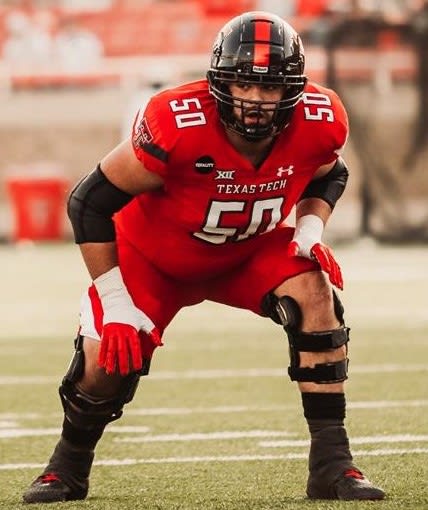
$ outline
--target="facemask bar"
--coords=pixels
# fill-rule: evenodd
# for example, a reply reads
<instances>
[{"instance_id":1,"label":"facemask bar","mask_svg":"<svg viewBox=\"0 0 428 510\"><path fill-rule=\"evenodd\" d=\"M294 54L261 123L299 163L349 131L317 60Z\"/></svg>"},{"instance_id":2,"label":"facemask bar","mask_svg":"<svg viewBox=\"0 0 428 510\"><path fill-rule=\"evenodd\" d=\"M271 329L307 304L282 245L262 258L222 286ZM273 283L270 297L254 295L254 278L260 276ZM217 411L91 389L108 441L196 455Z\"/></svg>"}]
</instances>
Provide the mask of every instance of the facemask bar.
<instances>
[{"instance_id":1,"label":"facemask bar","mask_svg":"<svg viewBox=\"0 0 428 510\"><path fill-rule=\"evenodd\" d=\"M289 121L295 106L300 101L307 78L301 75L256 76L258 75L243 76L239 72L210 70L207 75L210 85L211 92L218 102L222 120L226 127L250 140L257 140L276 135L282 130ZM284 86L283 99L277 102L246 100L231 95L229 90L228 83L236 82L267 85ZM256 113L267 112L274 112L271 121L265 125L258 122L249 126L245 125L244 118L245 111L251 109L253 105ZM234 108L241 109L241 119L237 118L233 113Z\"/></svg>"}]
</instances>

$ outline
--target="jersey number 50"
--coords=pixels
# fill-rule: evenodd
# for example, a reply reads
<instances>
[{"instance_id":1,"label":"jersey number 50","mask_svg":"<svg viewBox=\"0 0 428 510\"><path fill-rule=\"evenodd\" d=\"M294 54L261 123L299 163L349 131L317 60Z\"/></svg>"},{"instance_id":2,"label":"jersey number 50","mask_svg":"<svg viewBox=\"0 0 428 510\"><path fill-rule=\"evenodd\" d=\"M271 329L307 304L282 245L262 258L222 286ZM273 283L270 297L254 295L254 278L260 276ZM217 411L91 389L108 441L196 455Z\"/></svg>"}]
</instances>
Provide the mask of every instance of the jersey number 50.
<instances>
[{"instance_id":1,"label":"jersey number 50","mask_svg":"<svg viewBox=\"0 0 428 510\"><path fill-rule=\"evenodd\" d=\"M239 235L237 227L221 227L221 215L231 213L243 213L247 204L243 201L233 201L225 202L213 200L209 207L205 223L201 232L196 232L192 235L211 244L223 244L228 241L241 241L258 234L263 234L273 230L282 218L281 208L284 201L284 197L278 197L274 198L258 200L253 203L247 225L245 231ZM266 216L271 217L266 222Z\"/></svg>"},{"instance_id":2,"label":"jersey number 50","mask_svg":"<svg viewBox=\"0 0 428 510\"><path fill-rule=\"evenodd\" d=\"M318 93L303 93L302 100L304 104L304 114L306 120L319 121L325 120L328 122L334 122L334 114L332 109L332 105L330 97L324 94Z\"/></svg>"},{"instance_id":3,"label":"jersey number 50","mask_svg":"<svg viewBox=\"0 0 428 510\"><path fill-rule=\"evenodd\" d=\"M187 98L189 99L177 100L173 100L169 103L172 110L175 114L175 118L176 124L178 128L183 128L200 125L206 125L206 119L204 114L201 110L201 105L199 99L195 98ZM187 113L180 113L182 112L189 112Z\"/></svg>"}]
</instances>

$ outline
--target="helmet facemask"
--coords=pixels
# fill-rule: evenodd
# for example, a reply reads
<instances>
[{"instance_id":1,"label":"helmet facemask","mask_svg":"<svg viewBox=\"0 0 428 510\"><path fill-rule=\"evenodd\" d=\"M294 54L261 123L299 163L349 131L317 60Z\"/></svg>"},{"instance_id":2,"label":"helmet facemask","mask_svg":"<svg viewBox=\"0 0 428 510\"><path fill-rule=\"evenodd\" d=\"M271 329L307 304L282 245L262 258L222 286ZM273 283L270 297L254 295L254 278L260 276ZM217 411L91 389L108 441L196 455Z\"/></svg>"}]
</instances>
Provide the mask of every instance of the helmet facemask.
<instances>
[{"instance_id":1,"label":"helmet facemask","mask_svg":"<svg viewBox=\"0 0 428 510\"><path fill-rule=\"evenodd\" d=\"M270 77L264 76L259 79L238 77L236 72L224 72L216 73L210 70L207 75L211 92L216 99L221 120L228 129L239 134L249 141L256 141L261 139L278 135L289 122L295 107L301 98L306 81L306 78L299 75L289 75L285 78ZM232 83L240 83L265 86L280 86L284 88L282 98L278 101L271 101L251 100L232 95L228 86ZM249 125L245 123L245 117L248 112L254 113L258 121ZM265 114L271 114L269 122L260 122ZM235 113L237 108L241 115Z\"/></svg>"}]
</instances>

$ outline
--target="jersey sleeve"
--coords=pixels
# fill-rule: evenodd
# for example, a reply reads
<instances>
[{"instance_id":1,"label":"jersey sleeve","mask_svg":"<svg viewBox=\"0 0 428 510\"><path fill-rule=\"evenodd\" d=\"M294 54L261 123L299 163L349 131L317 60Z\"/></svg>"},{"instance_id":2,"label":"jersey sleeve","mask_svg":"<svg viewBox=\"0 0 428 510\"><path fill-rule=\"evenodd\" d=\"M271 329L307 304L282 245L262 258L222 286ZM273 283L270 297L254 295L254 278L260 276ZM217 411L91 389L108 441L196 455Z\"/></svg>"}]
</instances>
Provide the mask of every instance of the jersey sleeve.
<instances>
[{"instance_id":1,"label":"jersey sleeve","mask_svg":"<svg viewBox=\"0 0 428 510\"><path fill-rule=\"evenodd\" d=\"M321 86L317 84L311 84L306 91L300 106L302 109L301 114L304 119L305 129L305 141L302 143L307 144L308 153L312 155L312 162L313 166L318 167L335 161L343 149L347 141L349 130L348 116L344 106L338 95L332 90Z\"/></svg>"},{"instance_id":2,"label":"jersey sleeve","mask_svg":"<svg viewBox=\"0 0 428 510\"><path fill-rule=\"evenodd\" d=\"M334 120L329 141L331 143L327 147L327 153L332 153L332 160L336 159L338 155L340 155L346 144L349 133L349 125L347 113L343 104L339 97L335 92L331 91L332 108L334 116Z\"/></svg>"},{"instance_id":3,"label":"jersey sleeve","mask_svg":"<svg viewBox=\"0 0 428 510\"><path fill-rule=\"evenodd\" d=\"M145 109L140 109L137 113L134 121L132 135L132 144L137 159L141 161L146 169L159 175L165 177L167 173L167 169L169 154L174 144L174 139L168 126L169 117L166 102L161 100L161 96L154 96L148 103Z\"/></svg>"}]
</instances>

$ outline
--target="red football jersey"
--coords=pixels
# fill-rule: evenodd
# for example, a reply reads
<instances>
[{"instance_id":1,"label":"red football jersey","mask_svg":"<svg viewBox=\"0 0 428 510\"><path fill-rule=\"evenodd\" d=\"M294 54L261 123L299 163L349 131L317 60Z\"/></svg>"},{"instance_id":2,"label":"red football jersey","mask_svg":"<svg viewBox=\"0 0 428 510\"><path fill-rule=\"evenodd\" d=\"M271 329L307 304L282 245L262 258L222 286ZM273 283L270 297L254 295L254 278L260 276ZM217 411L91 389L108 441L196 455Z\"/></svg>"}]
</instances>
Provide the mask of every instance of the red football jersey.
<instances>
[{"instance_id":1,"label":"red football jersey","mask_svg":"<svg viewBox=\"0 0 428 510\"><path fill-rule=\"evenodd\" d=\"M270 233L285 226L286 218L319 167L335 160L348 135L347 115L339 98L333 91L313 83L307 83L303 97L296 108L290 123L276 138L272 150L261 166L257 168L237 151L228 140L206 80L201 80L161 92L152 98L144 111L137 114L132 135L135 154L147 170L157 173L165 180L164 190L139 195L115 216L116 227L146 258L162 271L178 279L192 279L212 277L237 266L251 255L260 243L269 242Z\"/></svg>"}]
</instances>

